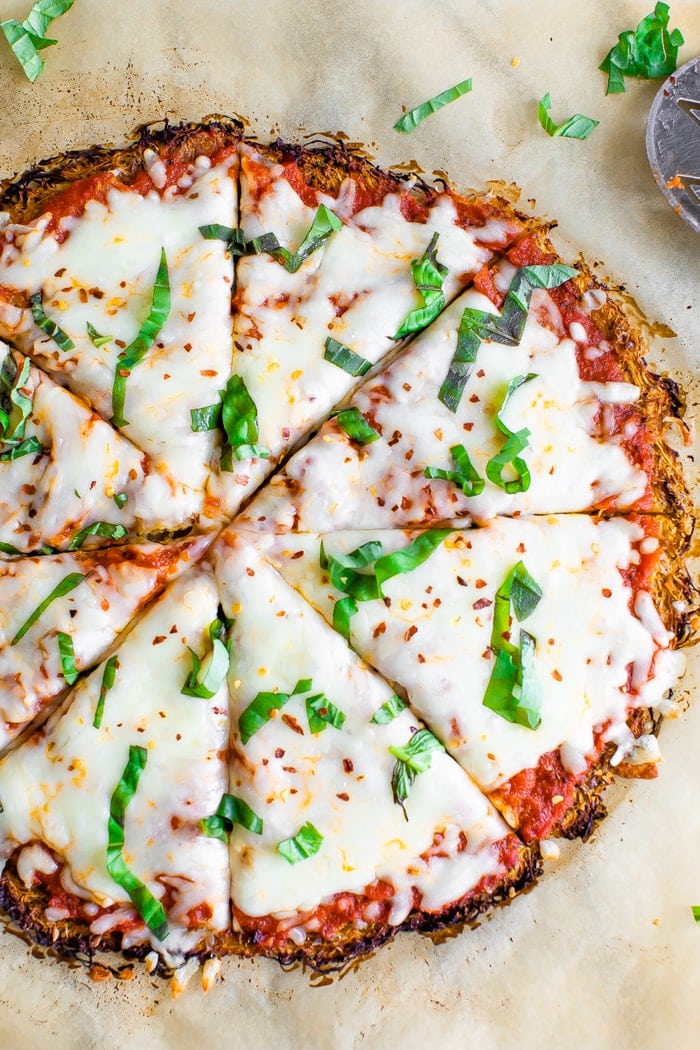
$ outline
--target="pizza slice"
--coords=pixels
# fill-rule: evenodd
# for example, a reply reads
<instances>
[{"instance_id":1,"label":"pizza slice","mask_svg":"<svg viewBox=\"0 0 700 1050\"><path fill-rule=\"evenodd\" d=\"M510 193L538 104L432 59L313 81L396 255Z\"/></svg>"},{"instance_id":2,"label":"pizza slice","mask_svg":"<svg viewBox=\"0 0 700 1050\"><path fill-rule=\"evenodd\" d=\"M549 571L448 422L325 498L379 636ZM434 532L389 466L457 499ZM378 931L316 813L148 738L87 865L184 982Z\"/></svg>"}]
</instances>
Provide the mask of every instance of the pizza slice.
<instances>
[{"instance_id":1,"label":"pizza slice","mask_svg":"<svg viewBox=\"0 0 700 1050\"><path fill-rule=\"evenodd\" d=\"M586 834L601 811L600 794L610 767L654 776L658 750L652 731L659 713L674 710L666 695L682 674L684 659L675 646L686 628L691 587L683 568L683 536L670 520L653 516L602 521L589 516L572 515L529 520L500 518L482 529L417 532L365 530L322 535L259 536L258 544L284 577L321 611L371 665L405 691L410 704L527 841L559 834Z\"/></svg>"},{"instance_id":2,"label":"pizza slice","mask_svg":"<svg viewBox=\"0 0 700 1050\"><path fill-rule=\"evenodd\" d=\"M212 830L230 839L233 921L245 948L288 961L298 957L318 969L336 969L404 929L435 930L472 920L493 904L509 900L539 872L538 851L524 846L440 743L384 681L374 674L255 550L242 533L228 529L213 549L224 614L232 620L230 672L232 761L230 791L212 819Z\"/></svg>"},{"instance_id":3,"label":"pizza slice","mask_svg":"<svg viewBox=\"0 0 700 1050\"><path fill-rule=\"evenodd\" d=\"M337 145L305 149L278 143L268 147L241 146L241 229L229 232L231 250L239 254L234 305L234 379L223 400L228 443L216 489L230 514L271 468L313 425L318 424L368 369L401 341L428 325L492 255L523 234L524 224L508 203L487 195L462 197L447 190L441 192L383 172Z\"/></svg>"},{"instance_id":4,"label":"pizza slice","mask_svg":"<svg viewBox=\"0 0 700 1050\"><path fill-rule=\"evenodd\" d=\"M113 542L125 537L179 531L191 520L199 505L189 488L156 471L149 458L81 401L29 362L28 358L0 343L0 550L6 553L26 553L47 548L65 549L85 543L90 545Z\"/></svg>"},{"instance_id":5,"label":"pizza slice","mask_svg":"<svg viewBox=\"0 0 700 1050\"><path fill-rule=\"evenodd\" d=\"M214 124L201 129L176 128L143 136L136 146L110 157L83 155L82 165L60 164L28 174L21 188L10 187L2 199L8 219L0 232L0 333L80 397L151 458L156 470L191 490L196 507L202 504L204 485L219 442L216 432L193 428L192 411L216 402L230 375L232 260L224 241L207 239L199 230L215 224L231 225L237 212L237 132Z\"/></svg>"},{"instance_id":6,"label":"pizza slice","mask_svg":"<svg viewBox=\"0 0 700 1050\"><path fill-rule=\"evenodd\" d=\"M200 822L213 812L227 787L227 691L224 672L217 685L209 674L206 691L194 672L196 659L204 663L212 649L211 627L217 623L218 595L211 571L201 563L171 585L110 658L83 679L49 723L0 761L0 856L3 869L0 896L6 909L38 938L68 953L118 947L142 954L154 949L172 966L195 951L201 955L214 950L215 938L230 926L228 857L225 844L204 832Z\"/></svg>"},{"instance_id":7,"label":"pizza slice","mask_svg":"<svg viewBox=\"0 0 700 1050\"><path fill-rule=\"evenodd\" d=\"M333 529L420 526L460 518L486 522L497 516L570 512L638 510L670 511L689 504L677 459L664 440L664 427L680 408L676 387L645 369L640 341L614 298L589 274L564 265L548 248L523 239L506 257L483 266L468 289L388 367L364 382L346 408L325 424L315 438L295 454L239 519L246 527L319 532Z\"/></svg>"},{"instance_id":8,"label":"pizza slice","mask_svg":"<svg viewBox=\"0 0 700 1050\"><path fill-rule=\"evenodd\" d=\"M179 539L169 544L135 543L111 548L20 558L0 557L0 749L12 739L85 672L101 660L135 616L175 578L201 557L209 542L209 537Z\"/></svg>"}]
</instances>

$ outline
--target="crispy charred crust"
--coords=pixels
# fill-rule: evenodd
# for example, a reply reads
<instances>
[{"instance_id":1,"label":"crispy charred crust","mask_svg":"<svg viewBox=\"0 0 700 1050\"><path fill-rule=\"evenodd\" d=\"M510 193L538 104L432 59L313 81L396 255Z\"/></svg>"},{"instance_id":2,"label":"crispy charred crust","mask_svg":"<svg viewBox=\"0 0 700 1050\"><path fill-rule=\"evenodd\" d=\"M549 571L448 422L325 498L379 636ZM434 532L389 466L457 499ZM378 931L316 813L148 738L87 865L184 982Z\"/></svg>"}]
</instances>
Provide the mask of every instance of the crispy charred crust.
<instances>
[{"instance_id":1,"label":"crispy charred crust","mask_svg":"<svg viewBox=\"0 0 700 1050\"><path fill-rule=\"evenodd\" d=\"M169 124L167 120L138 127L133 142L123 147L94 146L87 149L69 151L42 161L25 172L0 183L0 209L9 212L13 222L27 222L42 212L44 202L73 183L99 172L116 171L121 181L128 185L143 166L143 156L146 149L160 150L165 148L176 153L181 160L190 161L202 154L212 156L226 146L237 143L243 136L243 124L233 117L212 116L199 123Z\"/></svg>"}]
</instances>

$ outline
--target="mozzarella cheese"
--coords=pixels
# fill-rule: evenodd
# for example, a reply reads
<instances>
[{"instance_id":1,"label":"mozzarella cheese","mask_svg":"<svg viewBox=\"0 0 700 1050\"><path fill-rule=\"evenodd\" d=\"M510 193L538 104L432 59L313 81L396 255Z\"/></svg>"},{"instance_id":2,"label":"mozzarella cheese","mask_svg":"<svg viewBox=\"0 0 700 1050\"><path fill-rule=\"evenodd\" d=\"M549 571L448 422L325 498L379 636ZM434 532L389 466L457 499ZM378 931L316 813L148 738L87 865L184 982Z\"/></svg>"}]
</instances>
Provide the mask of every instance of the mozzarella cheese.
<instances>
[{"instance_id":1,"label":"mozzarella cheese","mask_svg":"<svg viewBox=\"0 0 700 1050\"><path fill-rule=\"evenodd\" d=\"M620 519L597 522L593 518L573 515L536 520L500 519L481 529L452 533L422 565L383 584L387 600L360 602L351 622L351 643L382 675L404 687L414 708L481 787L493 791L519 771L536 766L540 757L558 748L565 768L579 774L595 751L596 732L617 743L630 738L625 722L634 705L655 705L682 671L682 655L674 654L673 667L663 660L657 682L655 657L666 652L670 635L658 632L659 619L649 594L635 598L620 573L640 559L636 546L645 536L639 525ZM535 673L540 693L540 726L534 730L509 722L482 704L495 659L490 647L495 595L512 568L521 560L544 594L523 627L536 639ZM327 535L261 536L257 542L287 580L332 621L334 603L341 597L318 565L321 541L329 555L347 552L370 540L380 540L385 554L405 546L411 535L398 531L370 532L365 530ZM512 642L517 645L518 625L512 622ZM640 603L644 605L644 619L635 613Z\"/></svg>"},{"instance_id":2,"label":"mozzarella cheese","mask_svg":"<svg viewBox=\"0 0 700 1050\"><path fill-rule=\"evenodd\" d=\"M382 879L393 886L391 922L399 924L412 908L414 888L421 894L426 911L438 911L468 894L485 875L506 875L498 847L509 830L482 794L449 756L433 751L429 768L417 775L406 802L406 817L392 796L391 781L395 760L388 748L406 745L421 723L406 708L386 726L372 723L373 714L392 697L392 690L362 662L310 606L258 555L242 535L229 530L215 546L215 563L225 612L235 620L230 671L232 737L239 760L231 765L231 793L243 799L264 821L260 836L237 826L231 838L231 891L234 904L248 916L276 915L285 918L314 909L325 899L341 892L363 893L366 886ZM311 679L311 688L291 699L244 744L238 734L238 718L259 692L291 693L301 679ZM317 853L292 866L277 850L279 843L292 837L309 821L324 838ZM304 698L322 692L345 716L340 729L327 725L322 732L311 733ZM365 920L371 920L375 906L367 900ZM426 856L436 840L440 842L439 855ZM304 922L294 925L298 935Z\"/></svg>"}]
</instances>

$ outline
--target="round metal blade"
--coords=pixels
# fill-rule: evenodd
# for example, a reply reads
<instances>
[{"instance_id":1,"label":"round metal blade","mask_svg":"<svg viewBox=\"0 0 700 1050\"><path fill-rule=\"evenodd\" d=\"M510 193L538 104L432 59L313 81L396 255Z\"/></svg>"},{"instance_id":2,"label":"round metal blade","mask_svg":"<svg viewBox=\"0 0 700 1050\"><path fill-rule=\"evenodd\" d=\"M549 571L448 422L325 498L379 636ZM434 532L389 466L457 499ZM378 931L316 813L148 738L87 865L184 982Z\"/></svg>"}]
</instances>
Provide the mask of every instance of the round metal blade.
<instances>
[{"instance_id":1,"label":"round metal blade","mask_svg":"<svg viewBox=\"0 0 700 1050\"><path fill-rule=\"evenodd\" d=\"M646 137L647 154L653 175L661 191L675 212L694 229L700 232L700 55L688 62L668 78L656 95L649 114Z\"/></svg>"}]
</instances>

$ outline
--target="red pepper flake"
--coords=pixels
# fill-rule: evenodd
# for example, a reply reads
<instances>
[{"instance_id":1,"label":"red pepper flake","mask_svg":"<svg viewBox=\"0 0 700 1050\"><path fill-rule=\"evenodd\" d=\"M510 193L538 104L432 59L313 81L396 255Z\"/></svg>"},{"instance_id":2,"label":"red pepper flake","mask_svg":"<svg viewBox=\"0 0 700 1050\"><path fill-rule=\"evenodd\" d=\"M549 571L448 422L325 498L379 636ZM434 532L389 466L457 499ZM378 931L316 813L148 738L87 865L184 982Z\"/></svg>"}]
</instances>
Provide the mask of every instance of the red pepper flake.
<instances>
[{"instance_id":1,"label":"red pepper flake","mask_svg":"<svg viewBox=\"0 0 700 1050\"><path fill-rule=\"evenodd\" d=\"M417 633L418 629L415 625L411 625L405 633L404 636L404 641L406 642L410 641L413 636Z\"/></svg>"},{"instance_id":2,"label":"red pepper flake","mask_svg":"<svg viewBox=\"0 0 700 1050\"><path fill-rule=\"evenodd\" d=\"M472 394L468 400L472 403L477 403L481 400L480 399L477 394Z\"/></svg>"},{"instance_id":3,"label":"red pepper flake","mask_svg":"<svg viewBox=\"0 0 700 1050\"><path fill-rule=\"evenodd\" d=\"M303 550L299 550L290 555L290 560L296 560L302 557L304 553Z\"/></svg>"},{"instance_id":4,"label":"red pepper flake","mask_svg":"<svg viewBox=\"0 0 700 1050\"><path fill-rule=\"evenodd\" d=\"M606 587L602 589L602 595L606 598L610 598L612 595L612 590Z\"/></svg>"},{"instance_id":5,"label":"red pepper flake","mask_svg":"<svg viewBox=\"0 0 700 1050\"><path fill-rule=\"evenodd\" d=\"M346 802L349 801L349 796L346 792L336 793L336 797L341 800Z\"/></svg>"},{"instance_id":6,"label":"red pepper flake","mask_svg":"<svg viewBox=\"0 0 700 1050\"><path fill-rule=\"evenodd\" d=\"M165 635L158 635L153 638L152 645L155 646L160 644L167 639Z\"/></svg>"},{"instance_id":7,"label":"red pepper flake","mask_svg":"<svg viewBox=\"0 0 700 1050\"><path fill-rule=\"evenodd\" d=\"M282 748L278 747L275 751L275 757L279 759L283 758L285 754L285 750Z\"/></svg>"},{"instance_id":8,"label":"red pepper flake","mask_svg":"<svg viewBox=\"0 0 700 1050\"><path fill-rule=\"evenodd\" d=\"M472 608L476 611L489 607L493 604L492 600L487 598L481 598L473 603Z\"/></svg>"},{"instance_id":9,"label":"red pepper flake","mask_svg":"<svg viewBox=\"0 0 700 1050\"><path fill-rule=\"evenodd\" d=\"M467 432L471 432L474 426L473 422L467 422L462 425L463 430Z\"/></svg>"},{"instance_id":10,"label":"red pepper flake","mask_svg":"<svg viewBox=\"0 0 700 1050\"><path fill-rule=\"evenodd\" d=\"M562 676L560 672L556 669L554 669L551 673L552 676L556 681L561 682L562 680Z\"/></svg>"},{"instance_id":11,"label":"red pepper flake","mask_svg":"<svg viewBox=\"0 0 700 1050\"><path fill-rule=\"evenodd\" d=\"M246 568L246 574L250 577L254 577L255 573L253 569L249 567Z\"/></svg>"},{"instance_id":12,"label":"red pepper flake","mask_svg":"<svg viewBox=\"0 0 700 1050\"><path fill-rule=\"evenodd\" d=\"M467 583L462 577L458 575L456 578L459 585L462 586L466 587Z\"/></svg>"},{"instance_id":13,"label":"red pepper flake","mask_svg":"<svg viewBox=\"0 0 700 1050\"><path fill-rule=\"evenodd\" d=\"M342 762L344 771L349 774L354 771L354 765L351 759L347 758L343 758L343 764Z\"/></svg>"},{"instance_id":14,"label":"red pepper flake","mask_svg":"<svg viewBox=\"0 0 700 1050\"><path fill-rule=\"evenodd\" d=\"M426 662L426 658L423 654L419 653L417 657L418 663L423 664Z\"/></svg>"},{"instance_id":15,"label":"red pepper flake","mask_svg":"<svg viewBox=\"0 0 700 1050\"><path fill-rule=\"evenodd\" d=\"M386 632L386 622L382 621L377 624L373 631L373 638L375 639Z\"/></svg>"},{"instance_id":16,"label":"red pepper flake","mask_svg":"<svg viewBox=\"0 0 700 1050\"><path fill-rule=\"evenodd\" d=\"M482 579L478 579L475 581L475 585L477 589L481 589L487 586L487 581L486 581Z\"/></svg>"},{"instance_id":17,"label":"red pepper flake","mask_svg":"<svg viewBox=\"0 0 700 1050\"><path fill-rule=\"evenodd\" d=\"M215 377L219 373L215 370L209 369L200 369L200 375L204 377Z\"/></svg>"},{"instance_id":18,"label":"red pepper flake","mask_svg":"<svg viewBox=\"0 0 700 1050\"><path fill-rule=\"evenodd\" d=\"M293 731L300 735L304 735L304 730L296 719L292 716L286 713L282 714L282 721Z\"/></svg>"},{"instance_id":19,"label":"red pepper flake","mask_svg":"<svg viewBox=\"0 0 700 1050\"><path fill-rule=\"evenodd\" d=\"M524 553L526 552L526 548L524 544L524 543L521 542L516 549L518 553Z\"/></svg>"}]
</instances>

